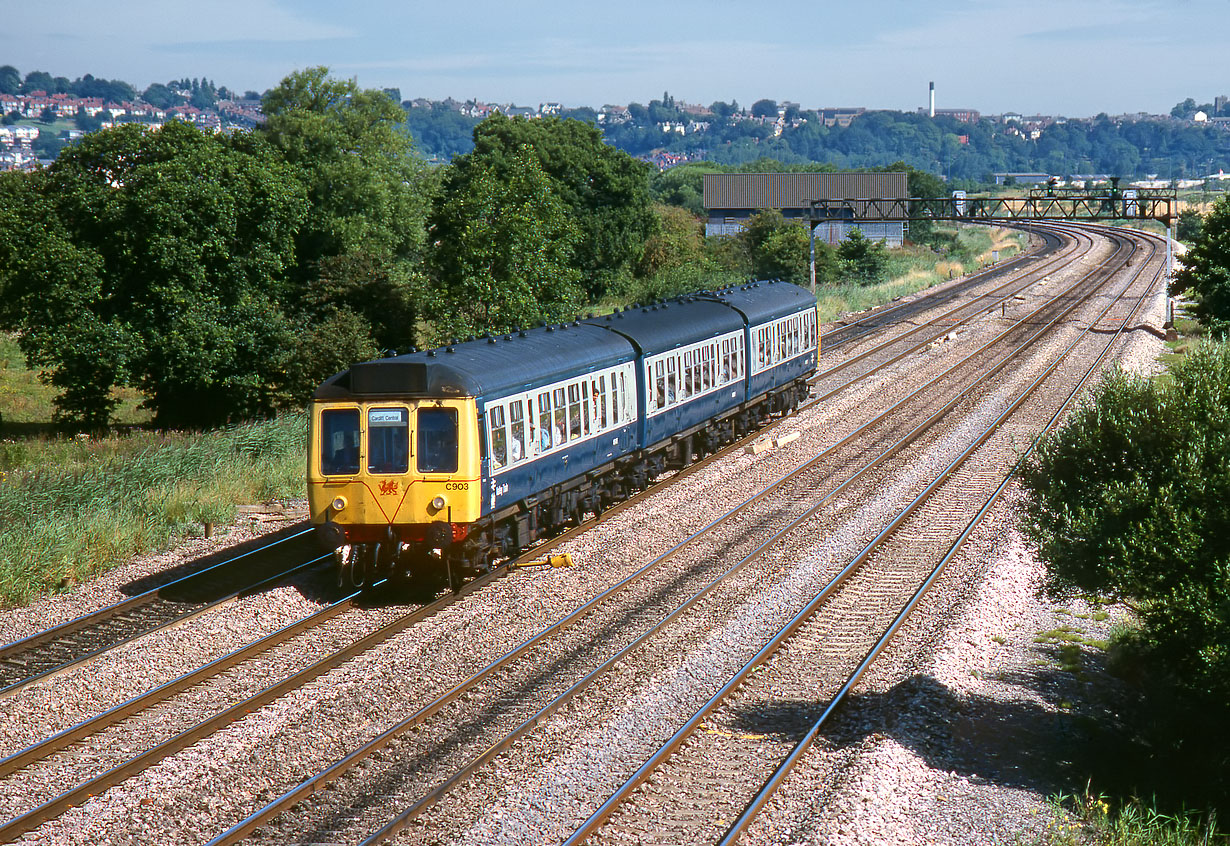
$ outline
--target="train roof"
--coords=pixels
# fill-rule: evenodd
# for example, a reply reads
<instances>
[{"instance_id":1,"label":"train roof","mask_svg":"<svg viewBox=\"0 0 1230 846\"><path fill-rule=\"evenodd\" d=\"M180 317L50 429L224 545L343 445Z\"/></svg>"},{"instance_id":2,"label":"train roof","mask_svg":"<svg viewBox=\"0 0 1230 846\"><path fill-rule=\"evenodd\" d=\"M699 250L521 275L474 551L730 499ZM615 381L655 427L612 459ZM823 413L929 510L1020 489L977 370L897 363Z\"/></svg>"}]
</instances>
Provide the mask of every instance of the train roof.
<instances>
[{"instance_id":1,"label":"train roof","mask_svg":"<svg viewBox=\"0 0 1230 846\"><path fill-rule=\"evenodd\" d=\"M756 325L815 306L814 296L790 283L767 281L686 296L643 307L632 307L606 316L520 331L413 353L355 364L324 382L315 393L315 399L343 400L363 396L439 397L444 396L497 396L564 379L574 374L630 361L636 353L660 352L741 329L745 323Z\"/></svg>"},{"instance_id":2,"label":"train roof","mask_svg":"<svg viewBox=\"0 0 1230 846\"><path fill-rule=\"evenodd\" d=\"M712 296L742 313L750 325L757 325L816 306L816 297L805 289L793 284L776 280L759 281L714 292Z\"/></svg>"},{"instance_id":3,"label":"train roof","mask_svg":"<svg viewBox=\"0 0 1230 846\"><path fill-rule=\"evenodd\" d=\"M708 298L686 297L639 308L630 308L607 316L589 319L583 322L596 326L601 326L627 338L635 344L639 352L650 353L672 349L684 344L724 334L741 329L745 325L742 317L727 306Z\"/></svg>"},{"instance_id":4,"label":"train roof","mask_svg":"<svg viewBox=\"0 0 1230 846\"><path fill-rule=\"evenodd\" d=\"M607 327L629 338L641 352L650 354L738 330L746 324L756 325L815 306L815 298L806 291L792 284L778 281L762 281L712 292L702 292L643 307L633 307L614 314L583 321L592 325Z\"/></svg>"},{"instance_id":5,"label":"train roof","mask_svg":"<svg viewBox=\"0 0 1230 846\"><path fill-rule=\"evenodd\" d=\"M563 379L575 373L617 364L634 358L634 351L625 339L612 332L580 322L547 326L356 364L327 380L315 391L315 399L337 400L372 395L419 397L462 396L490 397Z\"/></svg>"}]
</instances>

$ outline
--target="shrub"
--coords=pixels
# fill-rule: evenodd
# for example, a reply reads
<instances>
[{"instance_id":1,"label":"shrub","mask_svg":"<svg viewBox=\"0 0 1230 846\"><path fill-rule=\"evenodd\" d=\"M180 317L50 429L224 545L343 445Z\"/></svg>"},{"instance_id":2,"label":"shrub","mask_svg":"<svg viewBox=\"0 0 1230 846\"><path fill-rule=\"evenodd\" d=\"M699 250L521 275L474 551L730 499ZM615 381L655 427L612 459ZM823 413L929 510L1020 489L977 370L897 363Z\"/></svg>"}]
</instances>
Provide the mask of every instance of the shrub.
<instances>
[{"instance_id":1,"label":"shrub","mask_svg":"<svg viewBox=\"0 0 1230 846\"><path fill-rule=\"evenodd\" d=\"M1053 579L1055 589L1105 595L1127 603L1137 614L1140 629L1117 642L1153 684L1174 690L1179 714L1167 713L1168 745L1180 753L1189 774L1200 772L1211 801L1225 800L1230 752L1222 741L1230 738L1225 726L1230 713L1230 518L1230 345L1205 343L1179 362L1168 380L1151 381L1119 373L1111 374L1061 429L1045 439L1022 475L1027 495L1025 531L1036 546Z\"/></svg>"}]
</instances>

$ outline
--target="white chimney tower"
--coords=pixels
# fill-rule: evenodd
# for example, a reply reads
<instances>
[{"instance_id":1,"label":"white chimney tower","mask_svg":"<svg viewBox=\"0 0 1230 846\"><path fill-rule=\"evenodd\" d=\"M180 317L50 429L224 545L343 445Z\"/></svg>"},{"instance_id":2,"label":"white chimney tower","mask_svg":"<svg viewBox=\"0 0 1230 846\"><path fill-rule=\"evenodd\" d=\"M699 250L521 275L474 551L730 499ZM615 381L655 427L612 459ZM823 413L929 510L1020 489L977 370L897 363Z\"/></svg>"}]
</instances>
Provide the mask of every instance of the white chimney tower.
<instances>
[{"instance_id":1,"label":"white chimney tower","mask_svg":"<svg viewBox=\"0 0 1230 846\"><path fill-rule=\"evenodd\" d=\"M933 81L929 83L929 117L934 118L935 116L935 85Z\"/></svg>"}]
</instances>

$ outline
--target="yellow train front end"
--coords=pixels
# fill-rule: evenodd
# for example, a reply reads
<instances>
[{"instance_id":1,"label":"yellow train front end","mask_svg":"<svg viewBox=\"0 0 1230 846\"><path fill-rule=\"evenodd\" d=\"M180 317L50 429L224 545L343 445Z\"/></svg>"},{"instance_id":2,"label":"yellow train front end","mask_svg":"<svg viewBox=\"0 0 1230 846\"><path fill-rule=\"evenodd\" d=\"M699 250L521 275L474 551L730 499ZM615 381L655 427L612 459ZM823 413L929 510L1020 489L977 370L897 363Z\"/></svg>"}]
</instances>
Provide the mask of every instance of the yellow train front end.
<instances>
[{"instance_id":1,"label":"yellow train front end","mask_svg":"<svg viewBox=\"0 0 1230 846\"><path fill-rule=\"evenodd\" d=\"M313 402L311 409L307 479L310 519L325 547L336 549L343 575L358 587L378 576L403 574L420 576L432 571L446 576L449 550L464 543L481 513L481 461L475 402L472 397L423 399L359 398Z\"/></svg>"}]
</instances>

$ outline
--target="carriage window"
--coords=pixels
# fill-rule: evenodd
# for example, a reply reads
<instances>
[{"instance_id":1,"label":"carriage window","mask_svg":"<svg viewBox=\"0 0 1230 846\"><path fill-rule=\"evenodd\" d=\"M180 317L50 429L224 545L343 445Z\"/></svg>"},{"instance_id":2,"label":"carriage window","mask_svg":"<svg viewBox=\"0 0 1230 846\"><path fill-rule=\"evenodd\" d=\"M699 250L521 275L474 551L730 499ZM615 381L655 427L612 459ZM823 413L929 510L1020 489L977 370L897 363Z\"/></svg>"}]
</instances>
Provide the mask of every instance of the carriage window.
<instances>
[{"instance_id":1,"label":"carriage window","mask_svg":"<svg viewBox=\"0 0 1230 846\"><path fill-rule=\"evenodd\" d=\"M619 388L620 404L623 408L622 415L623 419L628 420L635 416L635 411L633 407L633 398L631 393L628 389L626 378L626 372L619 372Z\"/></svg>"},{"instance_id":2,"label":"carriage window","mask_svg":"<svg viewBox=\"0 0 1230 846\"><path fill-rule=\"evenodd\" d=\"M539 430L539 441L542 452L548 450L553 446L552 436L550 396L548 392L540 392L538 396Z\"/></svg>"},{"instance_id":3,"label":"carriage window","mask_svg":"<svg viewBox=\"0 0 1230 846\"><path fill-rule=\"evenodd\" d=\"M569 429L568 436L569 440L575 440L582 436L582 418L581 389L579 385L573 384L568 386L568 417Z\"/></svg>"},{"instance_id":4,"label":"carriage window","mask_svg":"<svg viewBox=\"0 0 1230 846\"><path fill-rule=\"evenodd\" d=\"M523 400L516 400L511 402L509 406L510 434L509 445L511 461L515 463L527 454L526 445L525 409Z\"/></svg>"},{"instance_id":5,"label":"carriage window","mask_svg":"<svg viewBox=\"0 0 1230 846\"><path fill-rule=\"evenodd\" d=\"M565 443L567 439L567 406L564 388L558 388L553 391L553 425L552 436L554 445L559 446Z\"/></svg>"},{"instance_id":6,"label":"carriage window","mask_svg":"<svg viewBox=\"0 0 1230 846\"><path fill-rule=\"evenodd\" d=\"M420 408L418 412L418 430L417 437L418 459L418 471L426 473L456 472L458 468L458 417L456 409L442 408Z\"/></svg>"},{"instance_id":7,"label":"carriage window","mask_svg":"<svg viewBox=\"0 0 1230 846\"><path fill-rule=\"evenodd\" d=\"M615 371L611 372L610 389L610 405L611 421L612 425L618 425L621 419L620 410L620 399L618 391L619 377Z\"/></svg>"},{"instance_id":8,"label":"carriage window","mask_svg":"<svg viewBox=\"0 0 1230 846\"><path fill-rule=\"evenodd\" d=\"M321 472L325 475L350 475L359 473L359 450L360 422L359 409L338 409L322 411L320 419L321 433Z\"/></svg>"},{"instance_id":9,"label":"carriage window","mask_svg":"<svg viewBox=\"0 0 1230 846\"><path fill-rule=\"evenodd\" d=\"M682 376L682 389L681 393L684 398L689 397L692 392L692 383L691 376L693 364L693 355L690 351L684 353L682 359L681 378Z\"/></svg>"},{"instance_id":10,"label":"carriage window","mask_svg":"<svg viewBox=\"0 0 1230 846\"><path fill-rule=\"evenodd\" d=\"M668 405L675 404L677 396L677 361L676 357L672 355L667 359L666 364L667 375L666 382L666 401Z\"/></svg>"},{"instance_id":11,"label":"carriage window","mask_svg":"<svg viewBox=\"0 0 1230 846\"><path fill-rule=\"evenodd\" d=\"M666 403L666 385L664 371L665 365L663 361L658 361L655 365L656 380L655 383L655 407L660 408L664 407Z\"/></svg>"},{"instance_id":12,"label":"carriage window","mask_svg":"<svg viewBox=\"0 0 1230 846\"><path fill-rule=\"evenodd\" d=\"M489 423L489 446L493 469L497 469L506 464L508 459L507 450L507 438L505 426L505 410L503 406L493 406L488 409Z\"/></svg>"},{"instance_id":13,"label":"carriage window","mask_svg":"<svg viewBox=\"0 0 1230 846\"><path fill-rule=\"evenodd\" d=\"M606 385L605 375L601 375L593 384L594 408L597 429L603 429L607 428L609 424Z\"/></svg>"}]
</instances>

